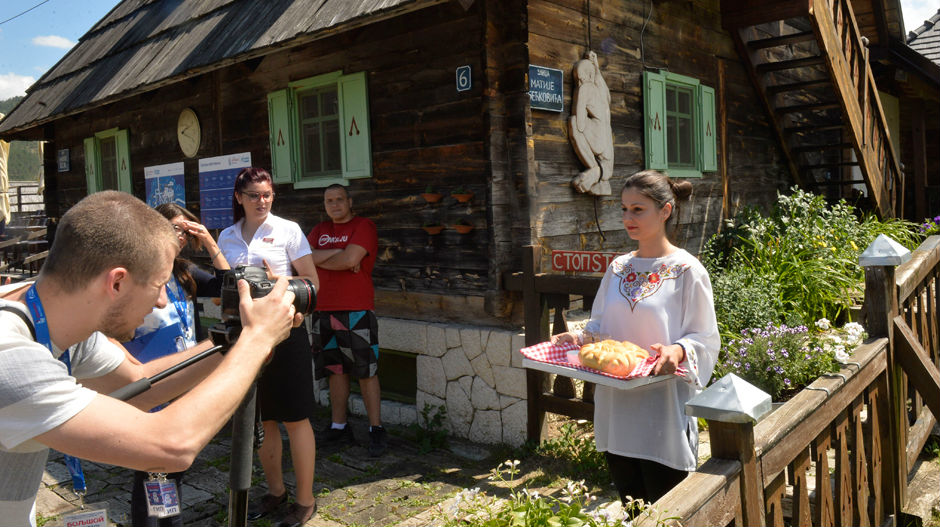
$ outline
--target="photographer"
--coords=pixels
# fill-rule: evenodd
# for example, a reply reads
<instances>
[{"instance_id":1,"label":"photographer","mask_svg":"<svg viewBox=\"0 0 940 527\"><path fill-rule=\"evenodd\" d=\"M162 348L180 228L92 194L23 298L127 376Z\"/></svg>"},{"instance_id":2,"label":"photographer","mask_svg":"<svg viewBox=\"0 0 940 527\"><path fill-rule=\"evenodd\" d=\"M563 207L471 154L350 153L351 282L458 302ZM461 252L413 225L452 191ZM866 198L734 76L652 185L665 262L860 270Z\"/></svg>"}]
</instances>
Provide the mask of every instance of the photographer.
<instances>
[{"instance_id":1,"label":"photographer","mask_svg":"<svg viewBox=\"0 0 940 527\"><path fill-rule=\"evenodd\" d=\"M35 525L35 500L50 447L75 457L152 472L184 471L235 411L275 344L284 339L302 320L293 307L293 294L286 294L287 280L280 280L269 295L252 301L247 283L238 282L242 328L239 340L204 380L199 380L212 366L208 360L182 371L132 400L133 406L91 390L87 385L106 392L155 373L196 354L199 349L172 355L141 365L132 364L119 348L109 343L98 331L118 340L128 340L152 308L167 305L166 286L180 245L168 220L129 194L107 190L84 198L62 217L49 255L35 283L7 286L0 294L0 414L0 518L12 525ZM184 394L160 412L150 413L145 410ZM93 379L82 387L75 379Z\"/></svg>"}]
</instances>

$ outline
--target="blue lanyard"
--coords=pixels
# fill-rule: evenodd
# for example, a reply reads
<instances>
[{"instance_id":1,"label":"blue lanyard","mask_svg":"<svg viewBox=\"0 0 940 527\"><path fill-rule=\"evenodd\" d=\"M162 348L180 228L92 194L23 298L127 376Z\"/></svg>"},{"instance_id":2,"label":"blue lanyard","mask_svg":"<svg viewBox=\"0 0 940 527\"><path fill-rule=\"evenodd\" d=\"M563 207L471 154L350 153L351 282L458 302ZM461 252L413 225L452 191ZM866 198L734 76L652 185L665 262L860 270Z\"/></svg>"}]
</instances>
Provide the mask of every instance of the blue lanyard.
<instances>
[{"instance_id":1,"label":"blue lanyard","mask_svg":"<svg viewBox=\"0 0 940 527\"><path fill-rule=\"evenodd\" d=\"M28 290L25 296L26 305L31 313L33 320L36 337L36 341L44 346L53 354L53 350L47 320L34 283ZM80 495L84 494L86 490L85 480L79 459L63 454L67 466L73 482L73 490ZM71 375L70 353L67 349L59 358L67 367L67 372Z\"/></svg>"},{"instance_id":2,"label":"blue lanyard","mask_svg":"<svg viewBox=\"0 0 940 527\"><path fill-rule=\"evenodd\" d=\"M183 288L174 275L170 281L165 285L168 297L174 306L180 319L180 326L186 339L190 339L191 327L188 315L189 313L189 304ZM175 293L171 286L171 282L175 284Z\"/></svg>"}]
</instances>

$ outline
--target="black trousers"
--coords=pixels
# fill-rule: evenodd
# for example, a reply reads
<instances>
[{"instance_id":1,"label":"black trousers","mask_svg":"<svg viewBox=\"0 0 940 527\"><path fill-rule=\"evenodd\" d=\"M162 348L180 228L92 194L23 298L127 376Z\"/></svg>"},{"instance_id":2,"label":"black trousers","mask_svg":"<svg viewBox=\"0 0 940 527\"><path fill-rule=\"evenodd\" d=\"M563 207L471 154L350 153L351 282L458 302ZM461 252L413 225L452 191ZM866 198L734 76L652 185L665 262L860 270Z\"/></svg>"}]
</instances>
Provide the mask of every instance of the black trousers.
<instances>
[{"instance_id":1,"label":"black trousers","mask_svg":"<svg viewBox=\"0 0 940 527\"><path fill-rule=\"evenodd\" d=\"M621 456L605 452L610 473L623 503L627 504L628 498L637 499L642 499L647 503L653 503L664 495L679 483L688 475L687 471L674 469L653 461Z\"/></svg>"}]
</instances>

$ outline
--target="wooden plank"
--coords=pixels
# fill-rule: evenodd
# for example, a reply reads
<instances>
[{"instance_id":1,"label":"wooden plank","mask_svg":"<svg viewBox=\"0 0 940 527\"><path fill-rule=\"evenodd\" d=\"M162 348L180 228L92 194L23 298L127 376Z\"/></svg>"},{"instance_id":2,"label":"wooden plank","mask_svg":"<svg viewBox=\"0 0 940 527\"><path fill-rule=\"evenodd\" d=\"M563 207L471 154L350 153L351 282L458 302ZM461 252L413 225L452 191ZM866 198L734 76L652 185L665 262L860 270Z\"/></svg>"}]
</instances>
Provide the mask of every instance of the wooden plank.
<instances>
[{"instance_id":1,"label":"wooden plank","mask_svg":"<svg viewBox=\"0 0 940 527\"><path fill-rule=\"evenodd\" d=\"M867 391L867 420L869 425L868 433L865 437L865 448L868 453L868 470L871 476L870 480L869 493L873 498L871 517L875 525L882 525L884 521L884 507L886 495L882 485L886 480L883 476L884 467L883 460L883 448L882 435L885 431L883 421L885 393L881 381L887 377L882 374Z\"/></svg>"},{"instance_id":2,"label":"wooden plank","mask_svg":"<svg viewBox=\"0 0 940 527\"><path fill-rule=\"evenodd\" d=\"M816 482L815 507L812 525L819 527L834 527L835 523L833 507L833 497L829 470L828 451L830 444L831 430L827 427L812 443L812 452L816 465L816 471L815 478Z\"/></svg>"},{"instance_id":3,"label":"wooden plank","mask_svg":"<svg viewBox=\"0 0 940 527\"><path fill-rule=\"evenodd\" d=\"M765 525L772 527L784 527L784 517L782 507L782 502L786 492L786 472L781 472L771 480L771 484L764 489L765 509Z\"/></svg>"},{"instance_id":4,"label":"wooden plank","mask_svg":"<svg viewBox=\"0 0 940 527\"><path fill-rule=\"evenodd\" d=\"M806 16L811 3L806 0L791 0L768 3L755 2L747 0L723 0L721 4L722 12L722 26L729 30L734 30L763 23Z\"/></svg>"},{"instance_id":5,"label":"wooden plank","mask_svg":"<svg viewBox=\"0 0 940 527\"><path fill-rule=\"evenodd\" d=\"M749 41L746 44L749 49L756 50L805 42L815 40L815 36L812 31L804 31Z\"/></svg>"},{"instance_id":6,"label":"wooden plank","mask_svg":"<svg viewBox=\"0 0 940 527\"><path fill-rule=\"evenodd\" d=\"M835 524L841 526L858 525L853 515L855 498L852 486L852 464L849 457L848 418L847 411L842 411L837 417L832 426L835 439L835 461L836 465L835 482Z\"/></svg>"},{"instance_id":7,"label":"wooden plank","mask_svg":"<svg viewBox=\"0 0 940 527\"><path fill-rule=\"evenodd\" d=\"M908 430L906 446L906 456L907 466L913 470L921 453L925 444L932 434L933 428L937 421L928 408L922 408L918 414L914 423Z\"/></svg>"},{"instance_id":8,"label":"wooden plank","mask_svg":"<svg viewBox=\"0 0 940 527\"><path fill-rule=\"evenodd\" d=\"M940 372L918 341L902 317L894 317L894 332L895 358L901 366L916 389L923 397L935 418L940 417Z\"/></svg>"},{"instance_id":9,"label":"wooden plank","mask_svg":"<svg viewBox=\"0 0 940 527\"><path fill-rule=\"evenodd\" d=\"M940 235L934 235L929 237L912 252L910 260L896 267L895 272L895 281L897 288L898 302L903 303L908 299L918 285L924 281L940 264Z\"/></svg>"},{"instance_id":10,"label":"wooden plank","mask_svg":"<svg viewBox=\"0 0 940 527\"><path fill-rule=\"evenodd\" d=\"M795 459L788 467L788 471L791 476L793 487L793 502L791 524L799 526L807 526L811 525L812 520L807 477L807 473L811 464L810 448L807 447L801 450Z\"/></svg>"},{"instance_id":11,"label":"wooden plank","mask_svg":"<svg viewBox=\"0 0 940 527\"><path fill-rule=\"evenodd\" d=\"M711 458L661 498L653 505L655 510L664 512L666 516L674 516L680 518L681 525L740 525L740 508L739 481L741 466L739 461ZM659 517L643 515L633 521L634 526L652 527L664 525ZM668 503L668 510L663 507Z\"/></svg>"},{"instance_id":12,"label":"wooden plank","mask_svg":"<svg viewBox=\"0 0 940 527\"><path fill-rule=\"evenodd\" d=\"M870 525L868 509L869 505L869 486L868 463L866 452L862 420L861 415L863 396L859 396L852 403L849 410L850 432L852 439L852 477L851 486L855 508L852 512L856 525Z\"/></svg>"}]
</instances>

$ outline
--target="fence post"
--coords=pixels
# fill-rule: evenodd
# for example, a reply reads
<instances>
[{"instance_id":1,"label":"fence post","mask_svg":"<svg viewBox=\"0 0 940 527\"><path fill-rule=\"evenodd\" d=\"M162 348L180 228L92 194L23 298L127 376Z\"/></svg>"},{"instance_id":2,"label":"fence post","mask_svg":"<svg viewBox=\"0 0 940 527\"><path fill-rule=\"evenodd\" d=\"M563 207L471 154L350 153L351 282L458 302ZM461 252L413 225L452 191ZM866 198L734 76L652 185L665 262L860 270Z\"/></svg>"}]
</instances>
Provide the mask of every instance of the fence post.
<instances>
[{"instance_id":1,"label":"fence post","mask_svg":"<svg viewBox=\"0 0 940 527\"><path fill-rule=\"evenodd\" d=\"M889 339L887 367L888 403L888 440L882 443L883 463L887 477L883 478L883 487L890 486L890 492L883 492L885 511L897 518L906 499L908 466L906 462L907 422L906 393L903 393L902 370L895 360L895 351L892 321L898 313L898 304L895 267L911 259L910 251L882 233L859 256L859 265L865 269L864 325L870 337Z\"/></svg>"},{"instance_id":2,"label":"fence post","mask_svg":"<svg viewBox=\"0 0 940 527\"><path fill-rule=\"evenodd\" d=\"M540 270L541 250L539 245L528 245L523 247L523 279L522 283L524 307L525 341L526 346L531 346L549 339L547 303L544 296L536 290L536 276ZM548 375L544 372L526 368L527 396L527 438L531 441L541 442L546 422L546 412L542 403L542 394L549 390Z\"/></svg>"},{"instance_id":3,"label":"fence post","mask_svg":"<svg viewBox=\"0 0 940 527\"><path fill-rule=\"evenodd\" d=\"M705 418L708 423L712 458L737 460L741 463L740 498L743 526L765 526L763 476L758 462L754 438L754 423L771 410L771 396L734 374L727 374L686 403L685 411L687 415Z\"/></svg>"}]
</instances>

